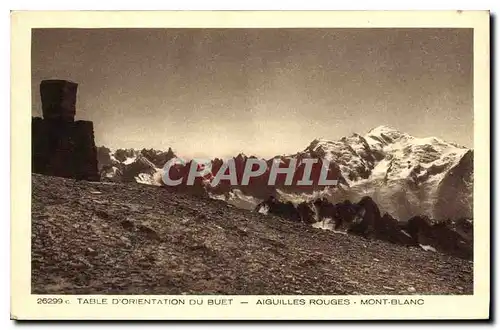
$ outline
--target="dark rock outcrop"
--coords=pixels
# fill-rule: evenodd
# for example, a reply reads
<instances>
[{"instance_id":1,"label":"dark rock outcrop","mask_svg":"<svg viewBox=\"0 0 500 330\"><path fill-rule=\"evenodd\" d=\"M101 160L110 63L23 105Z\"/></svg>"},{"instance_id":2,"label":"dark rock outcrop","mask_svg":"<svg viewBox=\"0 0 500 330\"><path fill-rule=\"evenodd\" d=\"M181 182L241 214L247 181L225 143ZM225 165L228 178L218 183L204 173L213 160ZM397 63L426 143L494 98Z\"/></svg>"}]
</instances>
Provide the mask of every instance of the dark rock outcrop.
<instances>
[{"instance_id":1,"label":"dark rock outcrop","mask_svg":"<svg viewBox=\"0 0 500 330\"><path fill-rule=\"evenodd\" d=\"M337 211L335 205L334 205L325 198L320 198L322 199L318 199L313 202L313 206L317 209L318 215L318 220L320 221L324 219L325 218L330 218L333 220L340 220L338 217ZM337 222L336 225L337 227Z\"/></svg>"},{"instance_id":2,"label":"dark rock outcrop","mask_svg":"<svg viewBox=\"0 0 500 330\"><path fill-rule=\"evenodd\" d=\"M282 202L276 199L273 195L266 200L256 206L255 211L259 212L263 207L267 209L267 213L275 215L296 222L301 221L301 215L293 203L289 202Z\"/></svg>"},{"instance_id":3,"label":"dark rock outcrop","mask_svg":"<svg viewBox=\"0 0 500 330\"><path fill-rule=\"evenodd\" d=\"M32 118L32 172L41 174L95 181L99 180L97 165L97 152L94 140L93 123L89 121L74 121L77 84L62 80L47 80L41 82L40 89L44 119L37 117Z\"/></svg>"},{"instance_id":4,"label":"dark rock outcrop","mask_svg":"<svg viewBox=\"0 0 500 330\"><path fill-rule=\"evenodd\" d=\"M355 204L351 209L357 210L355 217L348 229L349 232L367 237L386 241L397 244L406 245L417 245L418 240L404 233L404 225L387 213L381 214L378 206L371 198L366 196L361 199L359 203Z\"/></svg>"},{"instance_id":5,"label":"dark rock outcrop","mask_svg":"<svg viewBox=\"0 0 500 330\"><path fill-rule=\"evenodd\" d=\"M392 243L406 245L415 245L415 240L404 232L404 224L401 223L396 219L386 212L380 219L380 221L376 224L375 228L376 236L379 239L385 240Z\"/></svg>"},{"instance_id":6,"label":"dark rock outcrop","mask_svg":"<svg viewBox=\"0 0 500 330\"><path fill-rule=\"evenodd\" d=\"M298 205L297 206L297 210L299 214L301 221L307 223L311 224L315 222L316 222L315 215L315 213L312 207L307 202L303 202Z\"/></svg>"},{"instance_id":7,"label":"dark rock outcrop","mask_svg":"<svg viewBox=\"0 0 500 330\"><path fill-rule=\"evenodd\" d=\"M333 204L325 198L318 199L311 203L303 202L296 206L290 202L284 202L272 196L256 206L255 211L278 216L294 222L302 222L310 224L330 218L334 224L333 229L342 231L369 239L385 241L395 244L407 246L414 246L431 251L438 251L465 259L473 259L473 228L472 221L467 219L461 219L457 221L434 221L425 216L415 216L405 222L399 221L386 212L382 216L377 204L368 196L363 197L358 203L353 203L347 200L341 203Z\"/></svg>"},{"instance_id":8,"label":"dark rock outcrop","mask_svg":"<svg viewBox=\"0 0 500 330\"><path fill-rule=\"evenodd\" d=\"M472 224L462 219L456 222L450 221L441 221L437 222L433 221L427 217L420 216L416 216L409 219L405 227L406 231L411 235L414 240L415 244L419 244L423 246L427 246L461 258L472 259L473 255L473 243Z\"/></svg>"},{"instance_id":9,"label":"dark rock outcrop","mask_svg":"<svg viewBox=\"0 0 500 330\"><path fill-rule=\"evenodd\" d=\"M96 148L97 149L98 169L101 170L106 167L113 165L113 162L111 158L111 150L105 146L101 146Z\"/></svg>"},{"instance_id":10,"label":"dark rock outcrop","mask_svg":"<svg viewBox=\"0 0 500 330\"><path fill-rule=\"evenodd\" d=\"M357 205L358 212L356 217L352 223L349 228L349 232L350 232L364 236L376 236L376 229L381 220L379 219L381 218L380 211L376 203L369 197L364 196Z\"/></svg>"},{"instance_id":11,"label":"dark rock outcrop","mask_svg":"<svg viewBox=\"0 0 500 330\"><path fill-rule=\"evenodd\" d=\"M352 222L354 219L357 213L357 205L352 203L350 200L346 200L342 202L335 204L336 212L337 210L337 215L342 221L343 226L347 228Z\"/></svg>"}]
</instances>

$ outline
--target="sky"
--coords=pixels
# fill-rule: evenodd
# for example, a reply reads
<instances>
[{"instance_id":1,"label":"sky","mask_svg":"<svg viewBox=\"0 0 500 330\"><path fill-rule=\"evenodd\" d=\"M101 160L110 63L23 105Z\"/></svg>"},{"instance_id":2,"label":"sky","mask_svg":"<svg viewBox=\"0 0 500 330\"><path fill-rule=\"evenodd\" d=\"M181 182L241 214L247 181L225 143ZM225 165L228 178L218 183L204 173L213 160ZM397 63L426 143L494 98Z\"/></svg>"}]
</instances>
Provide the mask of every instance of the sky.
<instances>
[{"instance_id":1,"label":"sky","mask_svg":"<svg viewBox=\"0 0 500 330\"><path fill-rule=\"evenodd\" d=\"M76 108L77 119L93 120L96 144L112 148L151 148L166 150L170 147L181 157L230 157L241 153L263 157L293 153L305 149L315 137L334 140L353 133L364 134L376 126L386 125L418 137L434 136L473 148L473 76L472 67L473 29L331 29L34 29L32 35L32 116L41 116L39 85L43 79L66 79L79 83Z\"/></svg>"}]
</instances>

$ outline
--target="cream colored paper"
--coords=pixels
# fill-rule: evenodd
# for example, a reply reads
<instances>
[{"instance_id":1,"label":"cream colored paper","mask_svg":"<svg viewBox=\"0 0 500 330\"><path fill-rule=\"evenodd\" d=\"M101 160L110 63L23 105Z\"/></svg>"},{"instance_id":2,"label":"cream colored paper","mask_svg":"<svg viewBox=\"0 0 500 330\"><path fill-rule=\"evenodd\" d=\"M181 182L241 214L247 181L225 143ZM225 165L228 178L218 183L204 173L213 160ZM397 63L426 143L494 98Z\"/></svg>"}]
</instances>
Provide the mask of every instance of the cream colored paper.
<instances>
[{"instance_id":1,"label":"cream colored paper","mask_svg":"<svg viewBox=\"0 0 500 330\"><path fill-rule=\"evenodd\" d=\"M490 263L490 244L489 185L490 181L489 82L489 11L462 12L456 11L354 12L258 12L254 11L244 12L96 12L82 11L78 12L11 12L11 110L12 144L11 159L12 163L11 274L11 318L16 319L264 319L320 319L324 320L347 319L466 319L485 318L489 317ZM37 295L30 295L30 235L31 165L30 155L31 95L30 51L31 43L31 28L77 28L142 28L219 27L274 28L295 27L391 28L395 27L458 28L474 28L474 242L474 295L466 296L301 296L226 296L218 298L234 299L229 306L208 306L208 300L216 296L50 296L63 298L67 303L60 305L37 305ZM350 299L350 306L269 306L255 305L258 298L292 299L296 298L341 299ZM186 305L158 305L112 304L113 298L132 298L185 299ZM365 305L361 303L366 299L423 299L423 305L415 306L393 305ZM78 303L78 298L108 298L109 305L83 305ZM204 304L200 306L189 305L189 299L204 299Z\"/></svg>"}]
</instances>

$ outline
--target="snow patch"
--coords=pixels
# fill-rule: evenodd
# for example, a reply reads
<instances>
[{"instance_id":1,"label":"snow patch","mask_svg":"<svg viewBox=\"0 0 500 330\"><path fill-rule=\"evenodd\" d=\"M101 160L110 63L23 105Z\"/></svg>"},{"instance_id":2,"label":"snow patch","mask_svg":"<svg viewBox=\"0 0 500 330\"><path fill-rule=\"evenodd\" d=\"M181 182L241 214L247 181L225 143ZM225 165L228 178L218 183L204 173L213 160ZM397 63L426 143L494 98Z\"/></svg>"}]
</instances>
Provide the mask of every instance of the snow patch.
<instances>
[{"instance_id":1,"label":"snow patch","mask_svg":"<svg viewBox=\"0 0 500 330\"><path fill-rule=\"evenodd\" d=\"M335 223L332 219L328 218L326 218L322 221L319 221L312 224L312 227L318 229L328 230L333 232L339 234L347 235L347 232L343 231L335 230Z\"/></svg>"},{"instance_id":2,"label":"snow patch","mask_svg":"<svg viewBox=\"0 0 500 330\"><path fill-rule=\"evenodd\" d=\"M419 244L419 245L423 250L428 251L436 252L436 249L433 247L429 245L425 245Z\"/></svg>"},{"instance_id":3,"label":"snow patch","mask_svg":"<svg viewBox=\"0 0 500 330\"><path fill-rule=\"evenodd\" d=\"M409 233L404 230L401 230L402 233L410 238L412 238L412 237Z\"/></svg>"},{"instance_id":4,"label":"snow patch","mask_svg":"<svg viewBox=\"0 0 500 330\"><path fill-rule=\"evenodd\" d=\"M216 194L209 193L209 197L212 199L226 201L226 199L225 195L221 194L218 195Z\"/></svg>"},{"instance_id":5,"label":"snow patch","mask_svg":"<svg viewBox=\"0 0 500 330\"><path fill-rule=\"evenodd\" d=\"M313 191L312 193L287 193L279 189L276 189L276 192L280 200L285 201L289 201L296 205L297 205L304 201L309 202L315 200L319 198L329 198L333 197L336 187L325 187L324 189L320 190Z\"/></svg>"},{"instance_id":6,"label":"snow patch","mask_svg":"<svg viewBox=\"0 0 500 330\"><path fill-rule=\"evenodd\" d=\"M258 213L260 213L266 215L268 214L269 208L267 205L263 205L265 206L260 207L258 211Z\"/></svg>"},{"instance_id":7,"label":"snow patch","mask_svg":"<svg viewBox=\"0 0 500 330\"><path fill-rule=\"evenodd\" d=\"M159 182L156 182L153 175L152 175L145 173L139 173L136 177L135 175L135 180L137 183L151 185L159 186L160 185Z\"/></svg>"},{"instance_id":8,"label":"snow patch","mask_svg":"<svg viewBox=\"0 0 500 330\"><path fill-rule=\"evenodd\" d=\"M135 163L136 157L127 157L122 163L125 165L129 165L133 163L134 161Z\"/></svg>"},{"instance_id":9,"label":"snow patch","mask_svg":"<svg viewBox=\"0 0 500 330\"><path fill-rule=\"evenodd\" d=\"M252 196L246 195L240 190L238 189L233 189L233 190L229 192L230 199L242 201L252 205L257 206L261 201L258 199Z\"/></svg>"},{"instance_id":10,"label":"snow patch","mask_svg":"<svg viewBox=\"0 0 500 330\"><path fill-rule=\"evenodd\" d=\"M385 177L390 166L391 162L389 159L385 158L379 162L373 169L371 174L371 178L374 179L379 178L383 178Z\"/></svg>"},{"instance_id":11,"label":"snow patch","mask_svg":"<svg viewBox=\"0 0 500 330\"><path fill-rule=\"evenodd\" d=\"M314 228L328 230L333 230L335 225L331 218L326 218L321 221L316 222L312 224L313 229Z\"/></svg>"}]
</instances>

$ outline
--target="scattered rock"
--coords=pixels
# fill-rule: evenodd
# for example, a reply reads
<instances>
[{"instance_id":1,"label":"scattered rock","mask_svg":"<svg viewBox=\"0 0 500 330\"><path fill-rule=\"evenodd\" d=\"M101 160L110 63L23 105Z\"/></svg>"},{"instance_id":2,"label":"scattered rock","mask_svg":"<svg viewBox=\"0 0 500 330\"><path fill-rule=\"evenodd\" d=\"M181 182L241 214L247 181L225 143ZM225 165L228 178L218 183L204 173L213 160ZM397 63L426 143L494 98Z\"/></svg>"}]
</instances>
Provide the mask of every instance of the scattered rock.
<instances>
[{"instance_id":1,"label":"scattered rock","mask_svg":"<svg viewBox=\"0 0 500 330\"><path fill-rule=\"evenodd\" d=\"M108 219L110 217L108 213L105 211L100 210L96 210L95 213L98 217L105 219Z\"/></svg>"},{"instance_id":2,"label":"scattered rock","mask_svg":"<svg viewBox=\"0 0 500 330\"><path fill-rule=\"evenodd\" d=\"M95 250L90 247L88 247L86 253L87 255L92 256L96 256L98 254Z\"/></svg>"},{"instance_id":3,"label":"scattered rock","mask_svg":"<svg viewBox=\"0 0 500 330\"><path fill-rule=\"evenodd\" d=\"M138 231L143 233L150 238L156 240L160 240L160 237L156 231L149 227L143 224L137 226Z\"/></svg>"},{"instance_id":4,"label":"scattered rock","mask_svg":"<svg viewBox=\"0 0 500 330\"><path fill-rule=\"evenodd\" d=\"M127 230L132 230L130 229L134 228L134 223L131 221L127 219L122 221L121 220L121 224L123 228Z\"/></svg>"}]
</instances>

